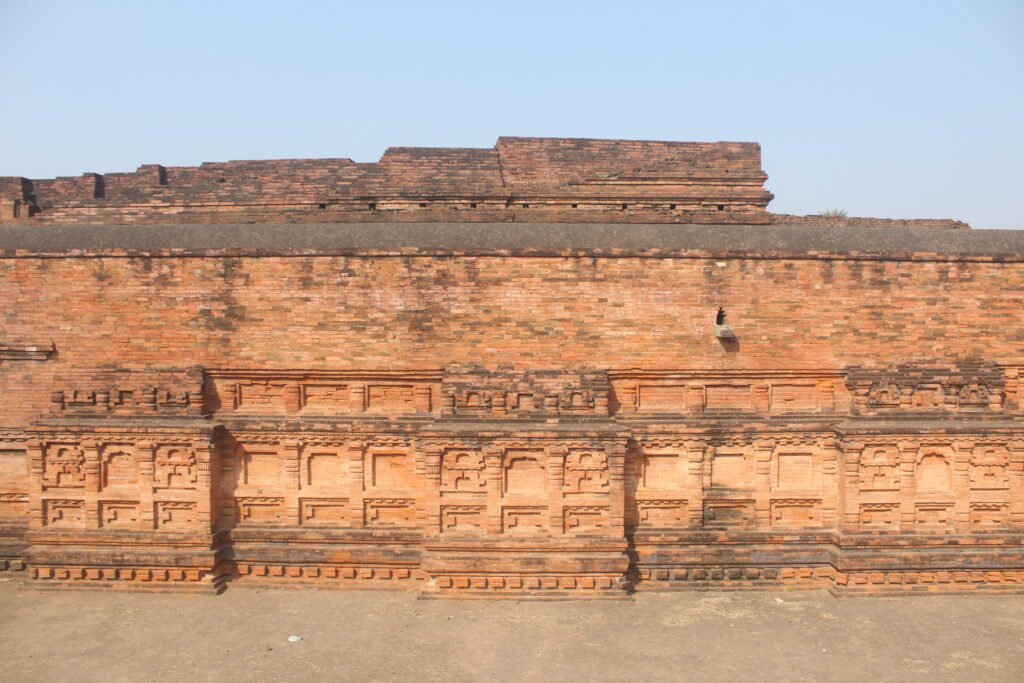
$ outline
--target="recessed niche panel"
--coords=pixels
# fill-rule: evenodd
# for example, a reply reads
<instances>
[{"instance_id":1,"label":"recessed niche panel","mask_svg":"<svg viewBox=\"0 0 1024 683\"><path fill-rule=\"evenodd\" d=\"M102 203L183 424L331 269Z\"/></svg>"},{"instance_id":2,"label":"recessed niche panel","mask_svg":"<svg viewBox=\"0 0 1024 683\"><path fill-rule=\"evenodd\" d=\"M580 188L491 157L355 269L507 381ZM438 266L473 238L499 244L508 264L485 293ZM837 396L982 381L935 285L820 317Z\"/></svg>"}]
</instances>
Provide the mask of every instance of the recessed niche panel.
<instances>
[{"instance_id":1,"label":"recessed niche panel","mask_svg":"<svg viewBox=\"0 0 1024 683\"><path fill-rule=\"evenodd\" d=\"M511 496L523 496L542 495L546 489L546 469L544 461L544 455L542 451L509 451L506 456L504 470L504 494Z\"/></svg>"},{"instance_id":2,"label":"recessed niche panel","mask_svg":"<svg viewBox=\"0 0 1024 683\"><path fill-rule=\"evenodd\" d=\"M405 453L373 453L370 457L370 485L375 488L384 489L406 489L412 486L412 470L411 456Z\"/></svg>"}]
</instances>

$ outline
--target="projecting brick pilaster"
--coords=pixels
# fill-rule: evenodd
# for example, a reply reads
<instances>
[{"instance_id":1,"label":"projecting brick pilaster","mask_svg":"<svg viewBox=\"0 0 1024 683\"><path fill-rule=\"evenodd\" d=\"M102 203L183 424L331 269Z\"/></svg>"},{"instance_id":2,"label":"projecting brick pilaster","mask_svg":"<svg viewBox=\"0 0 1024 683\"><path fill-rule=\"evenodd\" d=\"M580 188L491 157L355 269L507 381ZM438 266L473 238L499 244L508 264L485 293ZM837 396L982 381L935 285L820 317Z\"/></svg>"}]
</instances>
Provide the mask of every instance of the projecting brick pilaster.
<instances>
[{"instance_id":1,"label":"projecting brick pilaster","mask_svg":"<svg viewBox=\"0 0 1024 683\"><path fill-rule=\"evenodd\" d=\"M608 459L608 470L609 482L608 497L610 514L609 529L609 536L620 537L624 534L625 524L625 492L626 444L617 442L609 445L604 449Z\"/></svg>"},{"instance_id":2,"label":"projecting brick pilaster","mask_svg":"<svg viewBox=\"0 0 1024 683\"><path fill-rule=\"evenodd\" d=\"M487 506L487 520L486 529L488 534L495 535L502 533L503 528L502 513L503 483L502 478L503 452L500 448L491 446L484 449L485 468L485 474L487 482L486 494Z\"/></svg>"},{"instance_id":3,"label":"projecting brick pilaster","mask_svg":"<svg viewBox=\"0 0 1024 683\"><path fill-rule=\"evenodd\" d=\"M140 526L145 529L156 529L156 521L154 495L155 473L155 444L148 441L142 441L136 444L136 451L139 461L140 486L138 488ZM205 517L208 525L212 516L211 509L212 500L211 479L209 472L209 459L207 458L207 471L205 481L201 480L202 472L197 478L198 489L207 493L204 497L206 501ZM199 518L203 518L203 506L199 503Z\"/></svg>"},{"instance_id":4,"label":"projecting brick pilaster","mask_svg":"<svg viewBox=\"0 0 1024 683\"><path fill-rule=\"evenodd\" d=\"M365 524L364 498L365 484L365 471L366 443L361 441L351 441L346 443L346 447L348 455L348 479L350 522L353 528L362 528Z\"/></svg>"},{"instance_id":5,"label":"projecting brick pilaster","mask_svg":"<svg viewBox=\"0 0 1024 683\"><path fill-rule=\"evenodd\" d=\"M547 490L547 513L549 517L549 528L553 534L564 534L564 496L563 492L565 460L568 450L565 446L554 445L547 448L547 471L548 475Z\"/></svg>"},{"instance_id":6,"label":"projecting brick pilaster","mask_svg":"<svg viewBox=\"0 0 1024 683\"><path fill-rule=\"evenodd\" d=\"M771 527L771 501L768 493L771 489L770 478L772 458L775 447L774 441L761 440L754 444L755 479L754 483L755 497L755 508L756 524L758 528L765 529Z\"/></svg>"}]
</instances>

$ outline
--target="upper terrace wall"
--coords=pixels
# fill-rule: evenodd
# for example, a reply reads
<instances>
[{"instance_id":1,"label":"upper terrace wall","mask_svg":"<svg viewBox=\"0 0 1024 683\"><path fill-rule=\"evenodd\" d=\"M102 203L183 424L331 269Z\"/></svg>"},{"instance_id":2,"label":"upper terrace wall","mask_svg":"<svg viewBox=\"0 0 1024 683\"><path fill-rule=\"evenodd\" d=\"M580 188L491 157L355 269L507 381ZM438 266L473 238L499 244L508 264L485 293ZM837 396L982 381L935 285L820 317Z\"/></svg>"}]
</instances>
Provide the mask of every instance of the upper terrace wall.
<instances>
[{"instance_id":1,"label":"upper terrace wall","mask_svg":"<svg viewBox=\"0 0 1024 683\"><path fill-rule=\"evenodd\" d=\"M772 197L765 189L757 143L700 143L524 138L500 138L492 149L389 148L378 163L356 163L349 159L314 159L205 163L198 167L141 166L135 173L86 173L81 176L41 180L12 177L0 178L0 224L67 225L172 223L449 221L582 222L678 222L768 224L765 208Z\"/></svg>"}]
</instances>

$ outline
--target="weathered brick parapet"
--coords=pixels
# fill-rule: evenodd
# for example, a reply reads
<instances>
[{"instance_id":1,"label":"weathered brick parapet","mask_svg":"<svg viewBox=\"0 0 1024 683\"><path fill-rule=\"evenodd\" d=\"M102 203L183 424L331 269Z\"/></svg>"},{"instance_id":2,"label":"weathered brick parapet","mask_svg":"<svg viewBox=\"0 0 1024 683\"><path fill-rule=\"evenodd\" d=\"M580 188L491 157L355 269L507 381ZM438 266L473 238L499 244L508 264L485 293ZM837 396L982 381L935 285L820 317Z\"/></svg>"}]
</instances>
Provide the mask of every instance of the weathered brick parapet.
<instances>
[{"instance_id":1,"label":"weathered brick parapet","mask_svg":"<svg viewBox=\"0 0 1024 683\"><path fill-rule=\"evenodd\" d=\"M59 225L177 223L450 221L579 222L679 222L761 224L771 222L765 208L773 196L762 187L767 177L761 169L759 145L752 143L695 143L501 137L492 149L390 147L378 163L356 163L348 159L315 159L205 163L198 167L141 166L135 173L84 174L79 176L36 181L17 177L0 178L0 224Z\"/></svg>"}]
</instances>

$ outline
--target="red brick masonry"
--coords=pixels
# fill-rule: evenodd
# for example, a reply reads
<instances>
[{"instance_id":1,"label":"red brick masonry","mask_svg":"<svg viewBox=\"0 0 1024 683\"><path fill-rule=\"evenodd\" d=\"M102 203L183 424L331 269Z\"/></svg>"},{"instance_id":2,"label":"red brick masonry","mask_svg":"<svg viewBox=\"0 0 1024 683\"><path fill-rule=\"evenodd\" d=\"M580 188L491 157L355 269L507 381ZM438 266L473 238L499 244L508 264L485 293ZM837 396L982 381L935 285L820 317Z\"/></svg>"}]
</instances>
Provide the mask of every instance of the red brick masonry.
<instances>
[{"instance_id":1,"label":"red brick masonry","mask_svg":"<svg viewBox=\"0 0 1024 683\"><path fill-rule=\"evenodd\" d=\"M1024 422L1020 378L1024 360L1024 232L929 229L963 224L865 226L772 218L754 145L502 139L494 151L391 150L379 164L272 162L274 183L257 174L233 185L249 194L219 196L220 208L193 205L203 168L156 171L153 193L106 180L102 197L77 197L73 183L26 181L38 207L0 228L0 393L0 554L10 567L28 566L36 585L218 590L228 581L414 588L428 595L617 596L632 588L824 586L840 593L1024 589ZM392 177L374 196L420 200L436 185L439 195L482 198L520 187L571 205L599 195L621 207L597 209L601 223L520 223L520 210L495 222L379 222L363 226L348 208L317 224L283 211L259 225L229 224L225 216L272 216L274 203L290 193L318 200L313 188L363 183L390 164ZM749 221L730 208L720 225L653 220L622 205L643 193L681 206L695 170L753 178ZM447 160L459 170L429 175L415 159ZM691 190L716 203L721 186ZM191 220L172 225L171 204Z\"/></svg>"},{"instance_id":2,"label":"red brick masonry","mask_svg":"<svg viewBox=\"0 0 1024 683\"><path fill-rule=\"evenodd\" d=\"M782 221L789 224L805 221L806 217L773 216L765 211L772 195L763 188L767 175L761 170L760 147L753 143L644 142L615 140L519 138L500 138L493 149L389 148L378 163L356 163L348 159L316 159L206 163L198 167L141 166L135 173L88 173L75 177L40 180L0 176L0 224L75 225L180 223L383 222L408 221L508 222L766 224ZM902 221L809 217L814 225L845 225L851 222L886 227L968 228L967 224L945 220Z\"/></svg>"}]
</instances>

